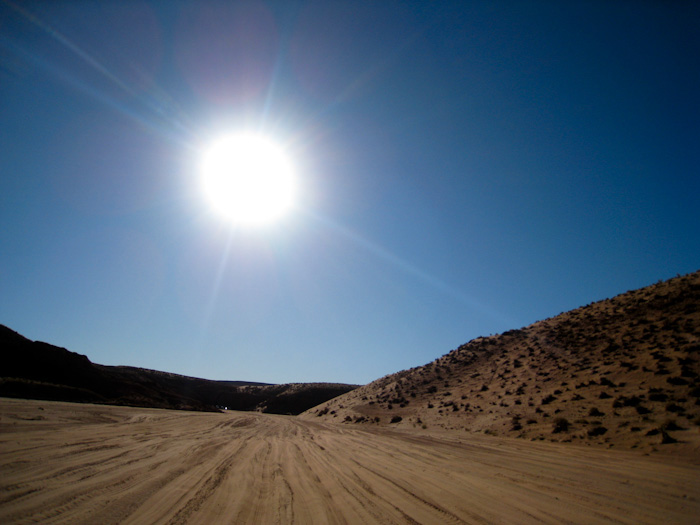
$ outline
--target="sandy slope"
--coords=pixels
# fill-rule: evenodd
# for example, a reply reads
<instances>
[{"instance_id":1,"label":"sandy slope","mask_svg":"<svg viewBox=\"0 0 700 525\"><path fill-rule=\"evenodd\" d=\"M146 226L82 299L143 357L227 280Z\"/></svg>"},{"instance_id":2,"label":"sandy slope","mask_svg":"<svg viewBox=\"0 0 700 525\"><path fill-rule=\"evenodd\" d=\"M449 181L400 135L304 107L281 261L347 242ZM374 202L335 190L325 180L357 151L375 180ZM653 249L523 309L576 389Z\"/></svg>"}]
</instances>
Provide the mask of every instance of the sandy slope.
<instances>
[{"instance_id":1,"label":"sandy slope","mask_svg":"<svg viewBox=\"0 0 700 525\"><path fill-rule=\"evenodd\" d=\"M594 450L571 445L532 442L487 436L446 434L441 437L320 423L291 417L246 413L216 414L0 399L0 523L54 522L87 523L566 523L695 523L700 513L700 468L697 464L621 451Z\"/></svg>"},{"instance_id":2,"label":"sandy slope","mask_svg":"<svg viewBox=\"0 0 700 525\"><path fill-rule=\"evenodd\" d=\"M692 452L700 459L700 288L700 271L584 306L529 326L488 337L478 337L428 364L386 376L308 410L301 419L341 422L354 426L426 427L432 429L489 433L493 435L631 449L670 455Z\"/></svg>"}]
</instances>

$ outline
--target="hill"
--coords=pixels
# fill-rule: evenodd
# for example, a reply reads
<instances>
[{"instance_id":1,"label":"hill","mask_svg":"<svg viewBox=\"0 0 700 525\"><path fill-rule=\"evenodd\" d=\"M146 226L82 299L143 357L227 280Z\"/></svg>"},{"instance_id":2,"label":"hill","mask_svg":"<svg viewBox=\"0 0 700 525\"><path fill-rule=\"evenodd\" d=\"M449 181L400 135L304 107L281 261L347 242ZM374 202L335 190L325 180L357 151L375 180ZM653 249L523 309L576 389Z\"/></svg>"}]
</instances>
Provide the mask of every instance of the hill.
<instances>
[{"instance_id":1,"label":"hill","mask_svg":"<svg viewBox=\"0 0 700 525\"><path fill-rule=\"evenodd\" d=\"M695 436L700 422L700 386L698 382L700 350L700 271L579 308L516 330L493 336L477 338L426 365L389 375L307 411L301 417L345 422L351 424L469 431L537 440L568 441L647 449Z\"/></svg>"},{"instance_id":2,"label":"hill","mask_svg":"<svg viewBox=\"0 0 700 525\"><path fill-rule=\"evenodd\" d=\"M297 414L322 402L353 389L355 385L316 383L276 385L241 381L215 381L127 366L107 366L92 363L86 356L47 343L30 340L0 324L0 348L3 364L0 374L0 396L33 399L111 404L130 406L206 411L214 411L220 408L248 411L252 410L281 414Z\"/></svg>"}]
</instances>

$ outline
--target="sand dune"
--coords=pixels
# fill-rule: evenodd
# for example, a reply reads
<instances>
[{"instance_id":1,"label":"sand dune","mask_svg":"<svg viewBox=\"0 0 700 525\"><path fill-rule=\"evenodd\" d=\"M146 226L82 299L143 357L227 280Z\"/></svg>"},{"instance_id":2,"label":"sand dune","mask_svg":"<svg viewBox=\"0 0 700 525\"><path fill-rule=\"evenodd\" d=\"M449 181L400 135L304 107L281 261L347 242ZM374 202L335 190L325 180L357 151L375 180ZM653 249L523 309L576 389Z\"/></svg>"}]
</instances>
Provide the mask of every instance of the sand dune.
<instances>
[{"instance_id":1,"label":"sand dune","mask_svg":"<svg viewBox=\"0 0 700 525\"><path fill-rule=\"evenodd\" d=\"M644 456L637 452L602 450L552 443L536 443L490 436L445 434L440 436L320 423L292 417L240 412L217 414L106 406L0 399L0 523L323 523L661 523L692 523L700 513L699 465L673 459Z\"/></svg>"},{"instance_id":2,"label":"sand dune","mask_svg":"<svg viewBox=\"0 0 700 525\"><path fill-rule=\"evenodd\" d=\"M523 328L488 337L479 337L426 365L389 375L307 410L301 417L319 421L333 421L355 426L427 427L462 432L466 431L536 440L579 443L673 454L692 451L700 458L700 334L700 271L591 304Z\"/></svg>"}]
</instances>

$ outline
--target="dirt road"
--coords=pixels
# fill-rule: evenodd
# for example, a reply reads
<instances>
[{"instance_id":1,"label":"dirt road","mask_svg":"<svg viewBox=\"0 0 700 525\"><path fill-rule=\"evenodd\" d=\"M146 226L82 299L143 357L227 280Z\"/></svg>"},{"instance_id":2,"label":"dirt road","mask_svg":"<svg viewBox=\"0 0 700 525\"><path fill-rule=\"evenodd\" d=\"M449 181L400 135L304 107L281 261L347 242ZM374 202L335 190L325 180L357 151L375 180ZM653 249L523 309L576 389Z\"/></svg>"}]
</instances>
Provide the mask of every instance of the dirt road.
<instances>
[{"instance_id":1,"label":"dirt road","mask_svg":"<svg viewBox=\"0 0 700 525\"><path fill-rule=\"evenodd\" d=\"M437 437L425 437L426 429L403 434L303 421L296 418L249 413L214 414L0 399L0 523L303 523L683 523L696 523L700 512L700 468L696 465L627 452L586 449L580 447L466 435Z\"/></svg>"}]
</instances>

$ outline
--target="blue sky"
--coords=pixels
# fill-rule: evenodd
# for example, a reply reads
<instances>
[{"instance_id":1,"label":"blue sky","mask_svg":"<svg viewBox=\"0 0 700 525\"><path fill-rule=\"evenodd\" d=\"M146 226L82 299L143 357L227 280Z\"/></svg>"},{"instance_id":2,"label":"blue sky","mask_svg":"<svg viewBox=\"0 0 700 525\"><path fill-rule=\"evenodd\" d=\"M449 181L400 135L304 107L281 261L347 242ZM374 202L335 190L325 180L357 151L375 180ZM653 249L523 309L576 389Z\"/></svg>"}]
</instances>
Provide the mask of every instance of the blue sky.
<instances>
[{"instance_id":1,"label":"blue sky","mask_svg":"<svg viewBox=\"0 0 700 525\"><path fill-rule=\"evenodd\" d=\"M361 383L433 360L473 338L520 327L582 305L700 268L700 61L700 7L695 2L211 2L0 2L0 322L29 337L69 348L100 364L137 366L214 379L289 382L327 381ZM282 143L294 161L299 187L296 205L283 219L264 228L230 227L203 198L198 169L204 147L219 135L235 129L256 130Z\"/></svg>"}]
</instances>

